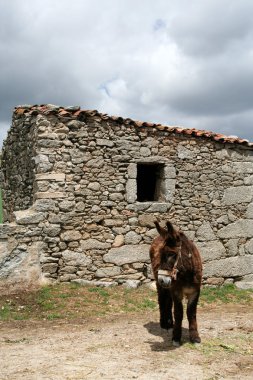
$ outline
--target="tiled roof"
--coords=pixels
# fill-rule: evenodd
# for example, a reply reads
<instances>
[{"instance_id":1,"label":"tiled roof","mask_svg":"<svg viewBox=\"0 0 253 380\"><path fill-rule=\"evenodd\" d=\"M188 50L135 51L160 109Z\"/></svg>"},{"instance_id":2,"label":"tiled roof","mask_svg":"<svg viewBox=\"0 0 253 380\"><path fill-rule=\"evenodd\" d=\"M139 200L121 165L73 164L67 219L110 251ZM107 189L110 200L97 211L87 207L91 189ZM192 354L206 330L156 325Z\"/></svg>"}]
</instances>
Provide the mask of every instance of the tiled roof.
<instances>
[{"instance_id":1,"label":"tiled roof","mask_svg":"<svg viewBox=\"0 0 253 380\"><path fill-rule=\"evenodd\" d=\"M15 107L14 113L19 114L31 114L29 115L43 114L47 115L52 114L65 118L77 119L81 120L87 116L90 116L100 118L102 120L110 120L125 124L126 125L133 125L139 128L151 127L160 130L182 135L186 135L195 137L206 138L219 142L223 143L238 144L244 145L249 147L253 147L253 142L249 142L248 140L240 138L236 136L229 136L204 130L193 129L189 129L177 126L165 126L160 124L133 120L129 118L124 118L116 116L109 116L109 115L100 113L96 110L83 110L78 106L68 107L64 107L49 104L45 105L23 105Z\"/></svg>"}]
</instances>

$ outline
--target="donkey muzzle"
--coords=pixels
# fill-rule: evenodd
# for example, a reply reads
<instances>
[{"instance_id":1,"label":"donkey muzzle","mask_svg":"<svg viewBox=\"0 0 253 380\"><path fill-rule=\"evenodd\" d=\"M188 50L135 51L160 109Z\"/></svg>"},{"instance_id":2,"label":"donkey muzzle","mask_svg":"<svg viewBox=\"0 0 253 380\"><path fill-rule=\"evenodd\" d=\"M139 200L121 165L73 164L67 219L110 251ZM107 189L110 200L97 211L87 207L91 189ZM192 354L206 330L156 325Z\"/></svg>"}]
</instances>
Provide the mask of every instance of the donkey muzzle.
<instances>
[{"instance_id":1,"label":"donkey muzzle","mask_svg":"<svg viewBox=\"0 0 253 380\"><path fill-rule=\"evenodd\" d=\"M171 274L171 272L166 270L158 270L158 281L159 285L163 287L168 288L171 286L172 279Z\"/></svg>"}]
</instances>

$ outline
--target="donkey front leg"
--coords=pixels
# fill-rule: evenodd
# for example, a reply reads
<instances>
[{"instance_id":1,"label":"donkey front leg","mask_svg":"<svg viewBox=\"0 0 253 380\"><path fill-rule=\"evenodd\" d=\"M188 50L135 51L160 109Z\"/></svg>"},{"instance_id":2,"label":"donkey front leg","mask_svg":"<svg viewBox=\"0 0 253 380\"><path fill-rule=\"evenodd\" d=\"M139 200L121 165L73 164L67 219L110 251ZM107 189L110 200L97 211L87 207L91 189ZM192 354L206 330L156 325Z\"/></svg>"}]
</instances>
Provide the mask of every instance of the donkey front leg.
<instances>
[{"instance_id":1,"label":"donkey front leg","mask_svg":"<svg viewBox=\"0 0 253 380\"><path fill-rule=\"evenodd\" d=\"M160 313L160 324L161 328L165 329L169 329L173 327L172 308L172 300L170 292L170 290L168 289L163 288L158 285L157 284L158 298Z\"/></svg>"},{"instance_id":2,"label":"donkey front leg","mask_svg":"<svg viewBox=\"0 0 253 380\"><path fill-rule=\"evenodd\" d=\"M182 333L182 327L183 313L183 309L182 298L173 297L174 309L174 323L172 339L173 341L173 345L177 347L178 346L180 345Z\"/></svg>"},{"instance_id":3,"label":"donkey front leg","mask_svg":"<svg viewBox=\"0 0 253 380\"><path fill-rule=\"evenodd\" d=\"M199 297L200 292L198 291L195 292L189 296L187 306L187 316L189 324L189 337L191 342L194 343L199 343L202 341L201 340L198 333L197 324L196 314L197 312L197 305Z\"/></svg>"}]
</instances>

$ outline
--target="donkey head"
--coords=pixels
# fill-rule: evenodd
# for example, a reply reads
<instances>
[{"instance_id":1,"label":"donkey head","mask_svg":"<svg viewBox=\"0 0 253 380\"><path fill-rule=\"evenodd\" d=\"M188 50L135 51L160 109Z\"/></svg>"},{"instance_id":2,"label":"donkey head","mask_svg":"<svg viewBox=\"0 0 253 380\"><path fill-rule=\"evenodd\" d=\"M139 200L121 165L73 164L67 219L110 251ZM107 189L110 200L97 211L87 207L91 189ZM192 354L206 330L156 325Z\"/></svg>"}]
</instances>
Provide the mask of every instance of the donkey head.
<instances>
[{"instance_id":1,"label":"donkey head","mask_svg":"<svg viewBox=\"0 0 253 380\"><path fill-rule=\"evenodd\" d=\"M173 280L176 280L177 274L177 267L178 261L181 255L181 245L180 232L176 230L170 222L167 222L166 225L167 229L161 227L157 221L155 223L158 232L163 239L163 243L160 248L159 252L160 258L160 265L158 269L158 283L163 287L170 287Z\"/></svg>"}]
</instances>

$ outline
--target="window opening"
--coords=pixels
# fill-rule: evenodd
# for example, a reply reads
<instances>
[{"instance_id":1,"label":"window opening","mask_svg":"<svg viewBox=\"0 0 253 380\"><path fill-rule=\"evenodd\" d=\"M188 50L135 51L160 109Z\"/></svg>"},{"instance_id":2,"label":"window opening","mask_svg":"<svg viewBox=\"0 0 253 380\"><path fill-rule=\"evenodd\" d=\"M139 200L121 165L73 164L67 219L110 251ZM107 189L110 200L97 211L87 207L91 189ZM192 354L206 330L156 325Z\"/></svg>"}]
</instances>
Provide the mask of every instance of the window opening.
<instances>
[{"instance_id":1,"label":"window opening","mask_svg":"<svg viewBox=\"0 0 253 380\"><path fill-rule=\"evenodd\" d=\"M137 164L137 201L141 202L158 201L162 201L164 197L164 165L160 164L155 164Z\"/></svg>"}]
</instances>

